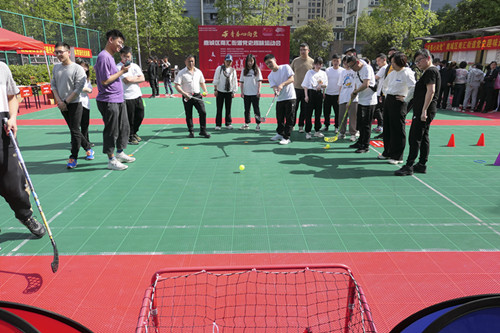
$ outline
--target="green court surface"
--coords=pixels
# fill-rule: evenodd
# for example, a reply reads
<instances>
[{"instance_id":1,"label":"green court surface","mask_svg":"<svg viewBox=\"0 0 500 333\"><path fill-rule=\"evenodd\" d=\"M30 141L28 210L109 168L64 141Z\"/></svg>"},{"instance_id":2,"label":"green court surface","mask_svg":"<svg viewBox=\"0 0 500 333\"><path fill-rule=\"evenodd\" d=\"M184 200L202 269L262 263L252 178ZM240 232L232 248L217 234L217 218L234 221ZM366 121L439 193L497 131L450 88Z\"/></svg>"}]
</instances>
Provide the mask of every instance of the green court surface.
<instances>
[{"instance_id":1,"label":"green court surface","mask_svg":"<svg viewBox=\"0 0 500 333\"><path fill-rule=\"evenodd\" d=\"M181 98L146 99L146 119L139 133L143 140L138 146L129 146L126 151L138 159L124 172L106 170L107 158L101 153L103 125L92 125L90 136L95 145L96 157L94 161L79 160L77 169L67 170L65 166L70 147L69 130L60 121L59 111L54 108L19 116L20 125L23 120L52 119L62 125L19 126L19 143L61 255L138 254L180 254L308 252L447 251L496 251L500 248L499 167L493 165L500 151L498 126L474 126L475 122L488 120L475 115L445 111L439 113L436 120L460 121L469 125L435 125L431 127L431 154L427 173L398 178L392 174L398 168L376 158L381 149L372 147L368 154L355 154L348 141L340 140L327 149L322 139L306 140L302 134L293 132L291 145L281 146L268 139L275 134L275 125L270 118L257 134L253 118L250 131L237 130L243 121L243 100L236 96L233 106L234 130L214 131L215 98L207 98L208 128L213 137L188 139ZM6 203L2 201L0 208L2 215L0 241L1 255L51 255L50 242L28 241L24 227L17 222ZM91 119L100 119L94 99L91 106ZM481 132L485 134L486 147L475 146ZM268 97L261 99L261 108L264 113L272 100ZM456 136L456 148L446 147L451 134ZM241 164L245 165L245 171L238 170Z\"/></svg>"}]
</instances>

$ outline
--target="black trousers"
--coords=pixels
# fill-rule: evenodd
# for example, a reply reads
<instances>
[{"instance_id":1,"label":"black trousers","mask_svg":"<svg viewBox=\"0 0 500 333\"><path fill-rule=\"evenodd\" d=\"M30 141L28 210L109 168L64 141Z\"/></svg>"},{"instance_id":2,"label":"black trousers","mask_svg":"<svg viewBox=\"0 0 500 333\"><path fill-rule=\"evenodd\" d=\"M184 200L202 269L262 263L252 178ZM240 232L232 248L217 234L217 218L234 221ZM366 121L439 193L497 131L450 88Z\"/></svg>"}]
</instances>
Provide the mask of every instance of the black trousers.
<instances>
[{"instance_id":1,"label":"black trousers","mask_svg":"<svg viewBox=\"0 0 500 333\"><path fill-rule=\"evenodd\" d=\"M15 152L14 146L3 129L3 122L0 136L0 194L9 205L14 212L16 218L23 221L32 216L33 214L29 197L29 192L26 188L28 187L24 174L22 170ZM0 112L0 118L8 117L8 112Z\"/></svg>"},{"instance_id":2,"label":"black trousers","mask_svg":"<svg viewBox=\"0 0 500 333\"><path fill-rule=\"evenodd\" d=\"M371 131L371 126L373 115L376 105L362 105L358 104L357 115L357 126L360 133L358 141L360 148L368 148L369 146Z\"/></svg>"},{"instance_id":3,"label":"black trousers","mask_svg":"<svg viewBox=\"0 0 500 333\"><path fill-rule=\"evenodd\" d=\"M88 132L90 121L90 109L83 107L82 108L82 115L80 129L81 127L81 132L84 138L90 143L89 136L89 132Z\"/></svg>"},{"instance_id":4,"label":"black trousers","mask_svg":"<svg viewBox=\"0 0 500 333\"><path fill-rule=\"evenodd\" d=\"M440 89L438 98L437 103L437 107L439 108L446 109L448 103L449 95L451 88L451 86L449 86L445 83L443 83Z\"/></svg>"},{"instance_id":5,"label":"black trousers","mask_svg":"<svg viewBox=\"0 0 500 333\"><path fill-rule=\"evenodd\" d=\"M129 140L130 130L125 102L121 103L114 103L97 101L97 105L103 119L104 124L103 137L103 153L109 155L114 154L115 146L117 150L122 150L126 149Z\"/></svg>"},{"instance_id":6,"label":"black trousers","mask_svg":"<svg viewBox=\"0 0 500 333\"><path fill-rule=\"evenodd\" d=\"M233 94L230 92L222 92L218 91L217 93L216 102L216 110L217 108L216 117L216 126L221 126L222 122L222 111L225 106L225 125L227 126L232 124L231 109L233 97Z\"/></svg>"},{"instance_id":7,"label":"black trousers","mask_svg":"<svg viewBox=\"0 0 500 333\"><path fill-rule=\"evenodd\" d=\"M331 95L325 94L324 102L323 105L324 121L324 125L329 128L331 121L331 110L333 106L334 114L334 127L337 128L339 127L339 95Z\"/></svg>"},{"instance_id":8,"label":"black trousers","mask_svg":"<svg viewBox=\"0 0 500 333\"><path fill-rule=\"evenodd\" d=\"M463 104L464 99L465 95L465 84L455 84L454 89L454 93L452 101L452 107L458 107Z\"/></svg>"},{"instance_id":9,"label":"black trousers","mask_svg":"<svg viewBox=\"0 0 500 333\"><path fill-rule=\"evenodd\" d=\"M261 123L260 116L261 118L259 103L260 98L255 95L247 96L249 95L244 95L244 111L245 123L248 124L251 122L250 115L250 107L253 106L253 107L256 123L259 124Z\"/></svg>"},{"instance_id":10,"label":"black trousers","mask_svg":"<svg viewBox=\"0 0 500 333\"><path fill-rule=\"evenodd\" d=\"M296 107L296 99L282 101L276 102L276 109L277 127L276 132L281 135L282 135L284 139L289 139L292 131L295 124L296 112L295 105Z\"/></svg>"},{"instance_id":11,"label":"black trousers","mask_svg":"<svg viewBox=\"0 0 500 333\"><path fill-rule=\"evenodd\" d=\"M314 124L315 131L319 131L321 128L321 119L323 103L322 92L317 90L309 89L308 92L309 101L306 104L307 111L305 121L305 132L310 134L312 127L312 115L314 111L315 122L315 126Z\"/></svg>"},{"instance_id":12,"label":"black trousers","mask_svg":"<svg viewBox=\"0 0 500 333\"><path fill-rule=\"evenodd\" d=\"M378 102L375 109L374 114L374 119L377 120L377 126L382 127L383 127L383 107L385 99L385 96L381 95L383 96L378 96L377 99Z\"/></svg>"},{"instance_id":13,"label":"black trousers","mask_svg":"<svg viewBox=\"0 0 500 333\"><path fill-rule=\"evenodd\" d=\"M140 125L141 125L144 118L144 106L143 102L142 97L138 97L137 99L125 100L126 105L130 131L130 136L136 134L139 130Z\"/></svg>"},{"instance_id":14,"label":"black trousers","mask_svg":"<svg viewBox=\"0 0 500 333\"><path fill-rule=\"evenodd\" d=\"M156 78L149 80L149 83L151 87L152 91L152 96L158 96L159 94L159 88L158 79Z\"/></svg>"},{"instance_id":15,"label":"black trousers","mask_svg":"<svg viewBox=\"0 0 500 333\"><path fill-rule=\"evenodd\" d=\"M412 167L418 155L419 157L419 163L425 165L428 160L429 153L430 149L430 145L429 134L430 125L435 116L435 113L428 114L428 116L425 122L420 121L421 115L422 114L418 113L413 116L409 134L409 153L406 164Z\"/></svg>"},{"instance_id":16,"label":"black trousers","mask_svg":"<svg viewBox=\"0 0 500 333\"><path fill-rule=\"evenodd\" d=\"M189 133L193 132L194 128L193 123L193 106L198 112L199 116L200 130L200 134L206 133L206 112L204 102L191 98L186 101L183 97L183 102L186 118L186 122ZM193 97L200 99L203 97L199 94L193 94Z\"/></svg>"},{"instance_id":17,"label":"black trousers","mask_svg":"<svg viewBox=\"0 0 500 333\"><path fill-rule=\"evenodd\" d=\"M299 108L300 106L300 111L298 119L298 125L299 127L303 127L304 125L307 113L307 107L305 101L305 93L304 89L295 88L296 96L296 111L299 112Z\"/></svg>"},{"instance_id":18,"label":"black trousers","mask_svg":"<svg viewBox=\"0 0 500 333\"><path fill-rule=\"evenodd\" d=\"M91 148L88 140L83 134L81 130L81 126L83 110L81 103L71 103L67 105L67 111L61 111L61 115L62 114L69 128L71 137L71 151L70 158L77 159L80 147L82 147L85 151ZM87 136L88 134L88 125L87 127Z\"/></svg>"},{"instance_id":19,"label":"black trousers","mask_svg":"<svg viewBox=\"0 0 500 333\"><path fill-rule=\"evenodd\" d=\"M406 143L405 123L407 111L407 104L404 102L398 101L394 95L387 95L384 104L384 123L385 125L383 133L384 149L383 155L390 158L398 161L403 159L403 154Z\"/></svg>"}]
</instances>

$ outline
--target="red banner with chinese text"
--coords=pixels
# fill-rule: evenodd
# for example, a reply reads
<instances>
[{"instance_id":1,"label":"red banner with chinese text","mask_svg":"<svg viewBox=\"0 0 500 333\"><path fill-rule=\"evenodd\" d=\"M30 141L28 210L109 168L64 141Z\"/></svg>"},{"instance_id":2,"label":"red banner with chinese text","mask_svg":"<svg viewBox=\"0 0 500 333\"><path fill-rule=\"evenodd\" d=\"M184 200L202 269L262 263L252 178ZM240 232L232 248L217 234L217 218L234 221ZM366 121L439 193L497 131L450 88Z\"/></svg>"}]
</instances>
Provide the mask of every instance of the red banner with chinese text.
<instances>
[{"instance_id":1,"label":"red banner with chinese text","mask_svg":"<svg viewBox=\"0 0 500 333\"><path fill-rule=\"evenodd\" d=\"M474 38L440 42L429 43L425 44L425 48L434 53L450 52L461 51L469 51L489 49L500 49L500 36L488 36L484 37L480 37Z\"/></svg>"},{"instance_id":2,"label":"red banner with chinese text","mask_svg":"<svg viewBox=\"0 0 500 333\"><path fill-rule=\"evenodd\" d=\"M83 48L79 48L75 47L74 49L75 57L86 58L92 58L92 51L89 49ZM38 55L44 55L44 51L42 50L17 50L17 54ZM47 55L54 56L54 53L55 45L51 44L45 44L45 51Z\"/></svg>"},{"instance_id":3,"label":"red banner with chinese text","mask_svg":"<svg viewBox=\"0 0 500 333\"><path fill-rule=\"evenodd\" d=\"M223 64L225 55L230 54L233 56L233 67L237 70L239 79L241 70L243 70L246 56L251 53L256 57L257 63L265 81L270 71L264 63L265 54L273 53L279 65L289 63L289 53L290 27L286 26L199 26L199 64L196 65L203 71L204 75L207 80L212 80L217 67Z\"/></svg>"}]
</instances>

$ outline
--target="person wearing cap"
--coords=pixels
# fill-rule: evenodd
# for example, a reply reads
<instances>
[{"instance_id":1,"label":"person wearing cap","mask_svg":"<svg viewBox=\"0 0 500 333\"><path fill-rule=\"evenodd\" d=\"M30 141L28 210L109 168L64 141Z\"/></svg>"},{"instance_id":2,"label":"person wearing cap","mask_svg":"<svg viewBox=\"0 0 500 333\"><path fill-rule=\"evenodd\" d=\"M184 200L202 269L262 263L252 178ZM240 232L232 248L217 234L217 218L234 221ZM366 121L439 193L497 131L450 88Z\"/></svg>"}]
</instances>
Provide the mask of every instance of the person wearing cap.
<instances>
[{"instance_id":1,"label":"person wearing cap","mask_svg":"<svg viewBox=\"0 0 500 333\"><path fill-rule=\"evenodd\" d=\"M220 66L216 69L213 81L214 89L214 94L216 98L216 106L217 110L216 117L216 125L215 130L221 130L222 120L222 110L225 105L225 123L226 129L233 129L232 123L231 112L232 99L234 98L234 95L238 88L238 83L236 70L232 66L233 59L232 55L228 54L225 57L224 64Z\"/></svg>"}]
</instances>

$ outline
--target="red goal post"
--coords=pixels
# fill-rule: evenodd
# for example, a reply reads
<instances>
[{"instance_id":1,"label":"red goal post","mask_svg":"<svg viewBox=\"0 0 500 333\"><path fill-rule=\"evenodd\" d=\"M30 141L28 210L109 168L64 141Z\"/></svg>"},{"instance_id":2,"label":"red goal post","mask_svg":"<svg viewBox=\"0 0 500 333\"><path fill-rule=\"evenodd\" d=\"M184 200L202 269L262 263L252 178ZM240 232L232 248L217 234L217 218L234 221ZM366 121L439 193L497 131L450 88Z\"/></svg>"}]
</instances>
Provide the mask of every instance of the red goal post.
<instances>
[{"instance_id":1,"label":"red goal post","mask_svg":"<svg viewBox=\"0 0 500 333\"><path fill-rule=\"evenodd\" d=\"M347 333L352 332L377 333L368 304L361 287L356 281L349 267L339 264L333 265L294 265L221 267L199 268L177 268L160 270L153 275L150 286L145 293L135 333L162 332L264 332L295 332L302 333L335 332Z\"/></svg>"}]
</instances>

